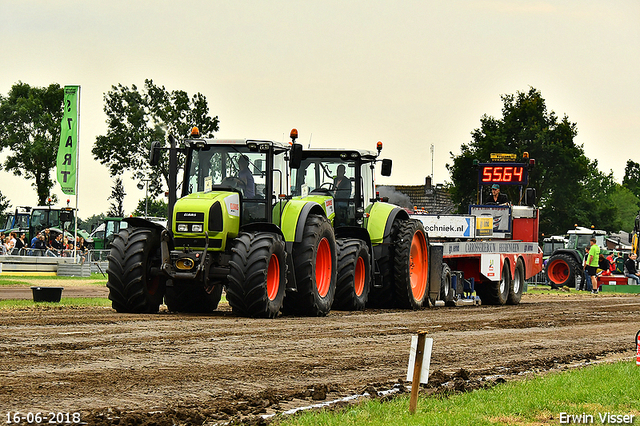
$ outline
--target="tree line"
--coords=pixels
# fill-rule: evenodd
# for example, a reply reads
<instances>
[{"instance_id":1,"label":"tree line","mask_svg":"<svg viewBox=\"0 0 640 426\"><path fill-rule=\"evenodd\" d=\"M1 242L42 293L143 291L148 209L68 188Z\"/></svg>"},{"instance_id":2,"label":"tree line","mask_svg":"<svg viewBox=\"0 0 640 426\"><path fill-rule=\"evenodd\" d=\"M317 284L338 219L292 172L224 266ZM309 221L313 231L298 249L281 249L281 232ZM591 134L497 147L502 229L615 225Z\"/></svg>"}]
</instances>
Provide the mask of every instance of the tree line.
<instances>
[{"instance_id":1,"label":"tree line","mask_svg":"<svg viewBox=\"0 0 640 426\"><path fill-rule=\"evenodd\" d=\"M561 118L548 109L540 91L532 87L528 91L502 95L502 117L481 116L480 127L471 131L471 142L461 144L460 154L450 153L451 161L447 166L451 180L447 187L460 213L467 213L469 205L475 203L478 195L477 176L474 160L487 162L491 153L511 153L521 157L525 151L537 161L529 176L529 186L536 188L540 215L540 231L546 235L563 234L575 225L592 226L612 232L631 230L636 213L640 208L640 164L628 159L621 185L614 180L612 171L607 174L598 169L598 161L589 159L585 154L583 146L575 143L578 126L565 115ZM167 206L161 195L168 184L168 158L164 155L157 166L151 166L147 160L151 141L165 141L168 135L186 136L193 125L197 126L204 137L211 137L219 128L219 117L210 115L207 99L200 92L192 96L181 90L170 91L147 78L143 87L116 85L103 96L107 127L106 134L97 136L92 149L94 159L107 167L114 181L107 216L124 216L123 199L126 194L121 176L126 171L131 172L136 180L149 179L149 201L140 200L133 215L144 215L146 205L149 216L160 216ZM55 183L50 175L56 163L63 103L63 88L54 83L45 88L17 82L6 96L0 95L0 152L6 149L9 153L1 166L2 170L27 178L36 190L38 205L46 204ZM0 191L0 212L6 212L11 205ZM504 188L512 200L518 200L519 194L512 188Z\"/></svg>"}]
</instances>

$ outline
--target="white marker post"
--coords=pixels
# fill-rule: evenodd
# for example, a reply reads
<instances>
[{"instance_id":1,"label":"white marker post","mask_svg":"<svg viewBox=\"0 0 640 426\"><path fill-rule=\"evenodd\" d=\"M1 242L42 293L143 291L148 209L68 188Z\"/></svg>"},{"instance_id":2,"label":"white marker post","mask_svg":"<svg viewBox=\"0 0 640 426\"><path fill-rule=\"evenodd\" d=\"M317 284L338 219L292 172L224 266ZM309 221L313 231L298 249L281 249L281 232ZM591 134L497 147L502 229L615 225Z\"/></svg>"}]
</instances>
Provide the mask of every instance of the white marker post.
<instances>
[{"instance_id":1,"label":"white marker post","mask_svg":"<svg viewBox=\"0 0 640 426\"><path fill-rule=\"evenodd\" d=\"M427 331L419 331L417 336L412 336L408 369L407 374L407 381L412 380L412 385L409 410L412 415L416 412L417 400L419 389L421 383L428 383L430 360L433 342L433 338L426 338Z\"/></svg>"}]
</instances>

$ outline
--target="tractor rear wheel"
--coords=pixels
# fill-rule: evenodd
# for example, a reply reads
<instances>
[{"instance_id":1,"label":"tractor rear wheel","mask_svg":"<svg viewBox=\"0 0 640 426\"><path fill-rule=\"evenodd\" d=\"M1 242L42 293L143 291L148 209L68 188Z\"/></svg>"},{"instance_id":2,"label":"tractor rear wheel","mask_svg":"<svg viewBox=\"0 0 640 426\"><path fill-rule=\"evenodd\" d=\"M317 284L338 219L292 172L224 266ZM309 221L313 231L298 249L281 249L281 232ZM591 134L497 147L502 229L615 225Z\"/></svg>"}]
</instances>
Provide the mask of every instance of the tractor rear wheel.
<instances>
[{"instance_id":1,"label":"tractor rear wheel","mask_svg":"<svg viewBox=\"0 0 640 426\"><path fill-rule=\"evenodd\" d=\"M525 283L525 268L522 259L518 259L516 263L513 280L512 279L507 300L507 304L514 305L519 304L521 299Z\"/></svg>"},{"instance_id":2,"label":"tractor rear wheel","mask_svg":"<svg viewBox=\"0 0 640 426\"><path fill-rule=\"evenodd\" d=\"M283 305L286 283L286 262L285 243L282 237L276 234L255 232L251 233L241 232L233 242L227 288L227 299L234 313L244 316L268 318L275 318L279 313Z\"/></svg>"},{"instance_id":3,"label":"tractor rear wheel","mask_svg":"<svg viewBox=\"0 0 640 426\"><path fill-rule=\"evenodd\" d=\"M337 278L336 293L332 308L339 310L364 310L367 301L370 289L370 259L369 250L367 244L358 239L336 239L338 255L337 268Z\"/></svg>"},{"instance_id":4,"label":"tractor rear wheel","mask_svg":"<svg viewBox=\"0 0 640 426\"><path fill-rule=\"evenodd\" d=\"M201 313L210 313L217 309L222 294L223 286L221 282L216 284L208 290L199 282L192 282L181 280L174 280L173 285L167 287L167 291L165 297L165 302L169 311L174 312Z\"/></svg>"},{"instance_id":5,"label":"tractor rear wheel","mask_svg":"<svg viewBox=\"0 0 640 426\"><path fill-rule=\"evenodd\" d=\"M427 294L427 289L429 270L428 247L428 239L421 221L410 219L401 222L395 243L394 254L394 276L396 304L400 307L405 308L418 309L422 307Z\"/></svg>"},{"instance_id":6,"label":"tractor rear wheel","mask_svg":"<svg viewBox=\"0 0 640 426\"><path fill-rule=\"evenodd\" d=\"M153 270L159 271L160 261L160 234L148 228L129 227L121 230L115 237L108 256L108 265L107 270L108 278L109 298L112 302L112 307L119 313L156 313L162 303L165 290L166 279L158 273L153 273Z\"/></svg>"},{"instance_id":7,"label":"tractor rear wheel","mask_svg":"<svg viewBox=\"0 0 640 426\"><path fill-rule=\"evenodd\" d=\"M479 284L476 288L476 292L483 304L492 305L504 305L507 301L511 287L511 278L509 264L507 260L504 260L500 281L487 281Z\"/></svg>"},{"instance_id":8,"label":"tractor rear wheel","mask_svg":"<svg viewBox=\"0 0 640 426\"><path fill-rule=\"evenodd\" d=\"M301 241L293 245L293 260L295 267L295 274L297 291L288 293L284 302L284 309L286 313L309 316L326 316L330 310L335 296L337 276L337 267L336 244L333 229L325 216L310 214L307 218Z\"/></svg>"},{"instance_id":9,"label":"tractor rear wheel","mask_svg":"<svg viewBox=\"0 0 640 426\"><path fill-rule=\"evenodd\" d=\"M578 264L572 256L564 253L560 253L551 256L548 261L546 267L546 275L552 289L556 289L561 288L566 285L566 286L573 287L575 282L576 274L578 270Z\"/></svg>"}]
</instances>

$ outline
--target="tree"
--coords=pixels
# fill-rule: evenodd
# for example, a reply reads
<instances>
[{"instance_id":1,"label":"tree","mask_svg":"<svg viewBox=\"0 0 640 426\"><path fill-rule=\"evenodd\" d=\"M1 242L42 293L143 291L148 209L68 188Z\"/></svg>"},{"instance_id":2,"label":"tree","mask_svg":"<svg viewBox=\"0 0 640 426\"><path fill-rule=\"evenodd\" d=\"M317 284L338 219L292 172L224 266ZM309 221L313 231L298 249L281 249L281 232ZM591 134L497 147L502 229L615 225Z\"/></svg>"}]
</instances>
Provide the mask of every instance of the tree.
<instances>
[{"instance_id":1,"label":"tree","mask_svg":"<svg viewBox=\"0 0 640 426\"><path fill-rule=\"evenodd\" d=\"M625 169L625 174L622 183L623 186L631 191L636 197L640 197L640 164L637 163L631 160L628 160Z\"/></svg>"},{"instance_id":2,"label":"tree","mask_svg":"<svg viewBox=\"0 0 640 426\"><path fill-rule=\"evenodd\" d=\"M98 136L92 150L95 159L108 166L111 176L121 175L125 170L132 171L135 179L150 178L149 193L153 196L163 192L162 177L167 185L169 174L168 159L164 152L159 164L153 168L149 163L149 150L152 141L165 141L168 134L172 134L177 137L187 136L193 126L198 126L202 137L212 137L214 132L218 130L218 117L210 117L208 104L204 95L198 93L190 98L185 91L177 91L168 92L165 88L156 86L152 80L145 80L144 89L140 90L133 84L130 88L120 84L104 95L105 103L104 110L107 115L108 130L106 135Z\"/></svg>"},{"instance_id":3,"label":"tree","mask_svg":"<svg viewBox=\"0 0 640 426\"><path fill-rule=\"evenodd\" d=\"M553 111L549 112L539 90L531 87L528 92L518 92L514 95L502 95L502 118L496 118L485 115L481 117L481 128L473 130L471 143L461 145L461 155L451 154L453 164L447 164L453 183L451 190L452 199L459 205L459 212L467 212L467 206L477 201L477 170L472 163L474 159L484 162L489 161L491 153L514 153L521 159L525 151L537 162L529 175L529 186L536 188L541 213L540 218L540 232L547 234L563 234L577 222L588 226L599 216L594 199L587 191L587 183L600 178L597 174L597 162L593 163L585 156L583 147L573 142L577 132L577 123L572 123L566 115L560 120ZM519 194L515 188L505 188L512 202L517 203Z\"/></svg>"},{"instance_id":4,"label":"tree","mask_svg":"<svg viewBox=\"0 0 640 426\"><path fill-rule=\"evenodd\" d=\"M51 176L51 170L55 168L63 113L63 107L64 89L55 83L50 85L46 88L32 87L25 83L19 82L11 87L8 97L0 97L0 150L7 148L11 151L4 163L4 169L12 172L17 176L24 176L29 180L33 180L32 186L36 188L39 205L45 205L55 183Z\"/></svg>"},{"instance_id":5,"label":"tree","mask_svg":"<svg viewBox=\"0 0 640 426\"><path fill-rule=\"evenodd\" d=\"M124 217L124 209L123 204L124 198L126 194L124 188L122 180L119 176L114 181L111 194L108 198L110 200L115 200L110 203L110 208L107 215L113 217Z\"/></svg>"},{"instance_id":6,"label":"tree","mask_svg":"<svg viewBox=\"0 0 640 426\"><path fill-rule=\"evenodd\" d=\"M620 224L619 228L611 230L614 232L618 232L622 230L626 232L630 232L633 230L635 218L640 208L640 199L627 188L622 185L617 185L612 194L611 199L616 208L616 215L615 222Z\"/></svg>"},{"instance_id":7,"label":"tree","mask_svg":"<svg viewBox=\"0 0 640 426\"><path fill-rule=\"evenodd\" d=\"M5 223L8 216L10 214L9 209L11 205L4 195L0 192L0 228L4 228Z\"/></svg>"},{"instance_id":8,"label":"tree","mask_svg":"<svg viewBox=\"0 0 640 426\"><path fill-rule=\"evenodd\" d=\"M140 217L145 215L145 209L147 209L147 216L152 217L157 217L166 218L167 214L167 202L160 199L155 199L149 198L148 203L143 199L139 200L138 205L132 214L134 216Z\"/></svg>"}]
</instances>

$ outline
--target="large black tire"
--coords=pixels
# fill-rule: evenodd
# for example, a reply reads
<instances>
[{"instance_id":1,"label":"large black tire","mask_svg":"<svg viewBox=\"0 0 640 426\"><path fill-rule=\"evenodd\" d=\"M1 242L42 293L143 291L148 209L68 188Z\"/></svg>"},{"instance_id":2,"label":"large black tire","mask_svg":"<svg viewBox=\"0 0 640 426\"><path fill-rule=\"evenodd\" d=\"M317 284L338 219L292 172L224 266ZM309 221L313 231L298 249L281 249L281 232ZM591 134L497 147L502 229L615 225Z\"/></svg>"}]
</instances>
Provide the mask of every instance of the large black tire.
<instances>
[{"instance_id":1,"label":"large black tire","mask_svg":"<svg viewBox=\"0 0 640 426\"><path fill-rule=\"evenodd\" d=\"M520 303L520 302L525 284L525 269L523 261L519 258L516 263L513 280L512 279L507 300L507 304L516 305Z\"/></svg>"},{"instance_id":2,"label":"large black tire","mask_svg":"<svg viewBox=\"0 0 640 426\"><path fill-rule=\"evenodd\" d=\"M445 263L443 263L442 268L441 280L440 291L440 300L444 301L446 305L451 305L454 301L454 291L452 287L452 275L450 267Z\"/></svg>"},{"instance_id":3,"label":"large black tire","mask_svg":"<svg viewBox=\"0 0 640 426\"><path fill-rule=\"evenodd\" d=\"M210 313L217 309L222 294L223 286L222 282L215 284L208 292L201 283L181 280L175 280L172 286L167 286L165 298L165 302L169 311L174 312L201 313Z\"/></svg>"},{"instance_id":4,"label":"large black tire","mask_svg":"<svg viewBox=\"0 0 640 426\"><path fill-rule=\"evenodd\" d=\"M551 256L548 260L546 267L546 271L547 279L550 284L551 288L556 289L566 286L573 288L575 286L576 272L580 275L583 273L577 261L571 255L564 253L560 253Z\"/></svg>"},{"instance_id":5,"label":"large black tire","mask_svg":"<svg viewBox=\"0 0 640 426\"><path fill-rule=\"evenodd\" d=\"M398 307L403 308L417 309L421 308L428 294L428 286L429 266L428 237L420 220L410 219L401 222L398 230L398 234L394 246L394 278L396 303Z\"/></svg>"},{"instance_id":6,"label":"large black tire","mask_svg":"<svg viewBox=\"0 0 640 426\"><path fill-rule=\"evenodd\" d=\"M158 232L145 228L130 227L121 230L117 235L111 245L107 267L109 295L113 308L119 313L157 313L162 302L165 291L166 278L161 275L152 273L152 268L159 271L160 261L160 236Z\"/></svg>"},{"instance_id":7,"label":"large black tire","mask_svg":"<svg viewBox=\"0 0 640 426\"><path fill-rule=\"evenodd\" d=\"M381 250L382 254L377 257L376 262L378 270L381 276L381 287L372 286L370 292L367 307L374 308L390 308L394 307L394 295L395 291L394 284L393 266L394 262L394 248L393 243L386 247L377 246L373 251ZM398 230L402 221L396 219L392 224L389 237L392 242L396 241Z\"/></svg>"},{"instance_id":8,"label":"large black tire","mask_svg":"<svg viewBox=\"0 0 640 426\"><path fill-rule=\"evenodd\" d=\"M274 318L279 314L284 300L286 284L286 260L285 243L282 237L276 234L255 232L251 233L241 232L232 244L232 254L230 262L230 272L228 276L227 293L227 299L235 314L243 316L267 318Z\"/></svg>"},{"instance_id":9,"label":"large black tire","mask_svg":"<svg viewBox=\"0 0 640 426\"><path fill-rule=\"evenodd\" d=\"M504 262L500 281L486 281L478 284L476 288L476 294L480 297L482 304L491 305L502 305L506 304L511 286L511 278L509 264L506 260Z\"/></svg>"},{"instance_id":10,"label":"large black tire","mask_svg":"<svg viewBox=\"0 0 640 426\"><path fill-rule=\"evenodd\" d=\"M293 262L294 262L297 291L288 293L285 299L283 308L285 313L308 316L326 316L330 310L335 296L337 276L337 265L336 244L333 230L327 218L323 216L310 214L307 218L301 241L293 245Z\"/></svg>"},{"instance_id":11,"label":"large black tire","mask_svg":"<svg viewBox=\"0 0 640 426\"><path fill-rule=\"evenodd\" d=\"M339 310L364 310L369 295L371 279L370 266L370 257L368 245L361 240L353 239L336 239L338 255L337 265L337 281L336 292L332 308Z\"/></svg>"}]
</instances>

